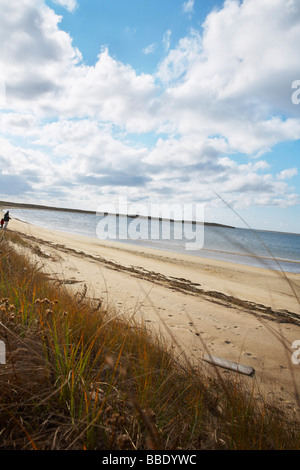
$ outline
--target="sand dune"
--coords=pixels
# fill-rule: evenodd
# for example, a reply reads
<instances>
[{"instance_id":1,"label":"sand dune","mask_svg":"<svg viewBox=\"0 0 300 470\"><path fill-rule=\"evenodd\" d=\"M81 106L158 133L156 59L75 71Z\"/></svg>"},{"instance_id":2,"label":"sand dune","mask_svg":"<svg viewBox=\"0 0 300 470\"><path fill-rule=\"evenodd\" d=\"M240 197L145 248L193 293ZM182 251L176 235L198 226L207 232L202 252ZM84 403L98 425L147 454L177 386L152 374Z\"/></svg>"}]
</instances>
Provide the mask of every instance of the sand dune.
<instances>
[{"instance_id":1,"label":"sand dune","mask_svg":"<svg viewBox=\"0 0 300 470\"><path fill-rule=\"evenodd\" d=\"M206 352L253 367L256 375L247 379L266 389L270 393L280 394L290 407L297 393L295 389L300 386L300 364L293 364L291 357L294 351L291 344L296 340L300 340L300 274L286 274L257 268L150 249L114 242L104 242L99 240L41 228L12 219L8 229L22 233L27 239L31 248L20 248L33 259L42 264L49 277L67 285L75 291L80 291L87 285L88 295L94 298L100 298L112 308L116 307L121 314L132 314L150 328L158 329L169 340L181 344L177 354L187 355L195 364L200 363Z\"/></svg>"}]
</instances>

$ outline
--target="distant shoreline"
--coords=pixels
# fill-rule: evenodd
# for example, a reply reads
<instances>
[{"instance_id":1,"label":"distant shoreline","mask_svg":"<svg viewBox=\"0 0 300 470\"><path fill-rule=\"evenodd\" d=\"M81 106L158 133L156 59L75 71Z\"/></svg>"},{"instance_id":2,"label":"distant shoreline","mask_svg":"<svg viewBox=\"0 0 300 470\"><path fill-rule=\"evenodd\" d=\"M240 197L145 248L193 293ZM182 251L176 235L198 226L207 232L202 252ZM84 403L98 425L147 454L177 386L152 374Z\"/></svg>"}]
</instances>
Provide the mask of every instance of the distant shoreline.
<instances>
[{"instance_id":1,"label":"distant shoreline","mask_svg":"<svg viewBox=\"0 0 300 470\"><path fill-rule=\"evenodd\" d=\"M19 203L3 201L0 201L0 211L3 206L8 208L25 209L48 210L64 212L78 213L87 214L96 214L105 216L110 214L106 212L101 213L97 211L78 209L64 208L60 208L53 206L48 206L35 204L25 203ZM195 225L213 226L223 228L236 229L237 227L229 225L217 223L209 222L201 222L191 221L177 220L158 217L144 216L129 214L128 217L133 218L139 217L143 218L147 218L149 220L157 220L161 221L164 220L174 222L180 222L191 223ZM249 230L265 232L282 233L288 235L296 235L300 236L300 233L292 232L284 232L273 230L261 229L254 229L250 227L243 227ZM126 214L115 214L111 213L110 215L122 216L126 216Z\"/></svg>"},{"instance_id":2,"label":"distant shoreline","mask_svg":"<svg viewBox=\"0 0 300 470\"><path fill-rule=\"evenodd\" d=\"M55 211L77 213L92 214L96 214L105 216L110 215L122 216L126 216L126 214L113 214L113 213L93 211L80 209L60 208L52 206L39 205L35 204L23 203L17 203L4 201L0 201L0 207L4 206L8 208L30 209L43 210L50 210ZM189 223L207 226L212 226L226 228L235 229L236 227L228 225L216 223L208 222L202 222L183 220L169 219L160 217L142 216L143 215L128 214L127 217L134 218L140 217L145 218L149 220L169 221L174 222Z\"/></svg>"}]
</instances>

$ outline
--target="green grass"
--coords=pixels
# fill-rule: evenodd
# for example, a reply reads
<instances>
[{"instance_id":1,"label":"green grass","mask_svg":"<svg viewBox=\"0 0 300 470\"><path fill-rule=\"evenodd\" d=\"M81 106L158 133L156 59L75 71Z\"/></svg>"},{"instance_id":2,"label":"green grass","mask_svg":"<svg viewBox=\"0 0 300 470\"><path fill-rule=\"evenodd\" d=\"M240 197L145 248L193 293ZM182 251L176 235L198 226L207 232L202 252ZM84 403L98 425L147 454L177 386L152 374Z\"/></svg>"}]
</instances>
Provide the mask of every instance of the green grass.
<instances>
[{"instance_id":1,"label":"green grass","mask_svg":"<svg viewBox=\"0 0 300 470\"><path fill-rule=\"evenodd\" d=\"M48 280L47 276L14 249L12 242L25 247L24 240L8 231L0 246L0 338L6 344L6 365L0 365L0 449L36 449L40 450L73 449L107 450L124 449L132 450L153 449L173 450L184 449L300 449L300 425L283 411L277 404L268 402L246 386L247 382L237 375L207 374L200 363L198 368L178 359L171 348L157 335L148 331L133 318L126 318L115 311L110 311L86 298L84 291L76 295Z\"/></svg>"}]
</instances>

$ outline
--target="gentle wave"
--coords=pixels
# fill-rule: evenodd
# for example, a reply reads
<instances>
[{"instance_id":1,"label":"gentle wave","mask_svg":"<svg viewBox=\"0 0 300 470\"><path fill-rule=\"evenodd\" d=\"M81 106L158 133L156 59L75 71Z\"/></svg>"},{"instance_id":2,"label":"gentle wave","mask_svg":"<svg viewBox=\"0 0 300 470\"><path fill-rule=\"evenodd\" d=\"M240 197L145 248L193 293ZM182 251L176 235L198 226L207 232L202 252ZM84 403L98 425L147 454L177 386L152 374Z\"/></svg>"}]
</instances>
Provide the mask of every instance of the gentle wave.
<instances>
[{"instance_id":1,"label":"gentle wave","mask_svg":"<svg viewBox=\"0 0 300 470\"><path fill-rule=\"evenodd\" d=\"M201 249L190 251L186 249L186 243L192 241L185 238L180 239L168 238L163 231L163 222L159 221L159 239L151 240L151 221L147 221L148 225L148 232L145 239L116 239L116 241L163 250L168 252L183 253L189 255L215 259L260 267L275 270L282 270L288 272L300 273L300 235L278 232L256 231L245 228L229 228L221 226L204 225L204 243ZM10 209L10 215L23 221L49 229L97 238L97 226L101 218L95 214L90 213L31 209ZM170 222L170 234L174 235L176 223ZM132 219L127 219L127 224L131 223ZM114 240L109 236L113 235L108 233L108 239ZM189 236L192 232L190 226Z\"/></svg>"}]
</instances>

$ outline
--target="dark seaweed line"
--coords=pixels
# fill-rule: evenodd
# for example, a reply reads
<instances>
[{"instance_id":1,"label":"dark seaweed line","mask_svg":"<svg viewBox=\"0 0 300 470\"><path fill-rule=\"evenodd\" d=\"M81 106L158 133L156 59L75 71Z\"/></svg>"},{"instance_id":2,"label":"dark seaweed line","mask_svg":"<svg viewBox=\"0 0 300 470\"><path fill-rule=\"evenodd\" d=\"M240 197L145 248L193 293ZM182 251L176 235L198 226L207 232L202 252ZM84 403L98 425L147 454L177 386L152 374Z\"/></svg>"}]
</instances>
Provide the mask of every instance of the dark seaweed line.
<instances>
[{"instance_id":1,"label":"dark seaweed line","mask_svg":"<svg viewBox=\"0 0 300 470\"><path fill-rule=\"evenodd\" d=\"M229 308L239 307L250 313L275 322L284 323L291 323L300 327L300 317L295 313L285 310L274 310L270 307L250 301L246 301L217 291L208 291L201 288L199 284L193 282L182 278L167 277L159 273L131 266L124 266L109 260L101 256L95 256L66 246L62 244L57 244L18 232L21 237L24 237L31 241L51 247L76 256L82 256L95 262L100 263L113 270L121 272L125 272L132 276L140 278L148 281L186 294L198 296L210 301L224 306L225 305Z\"/></svg>"}]
</instances>

